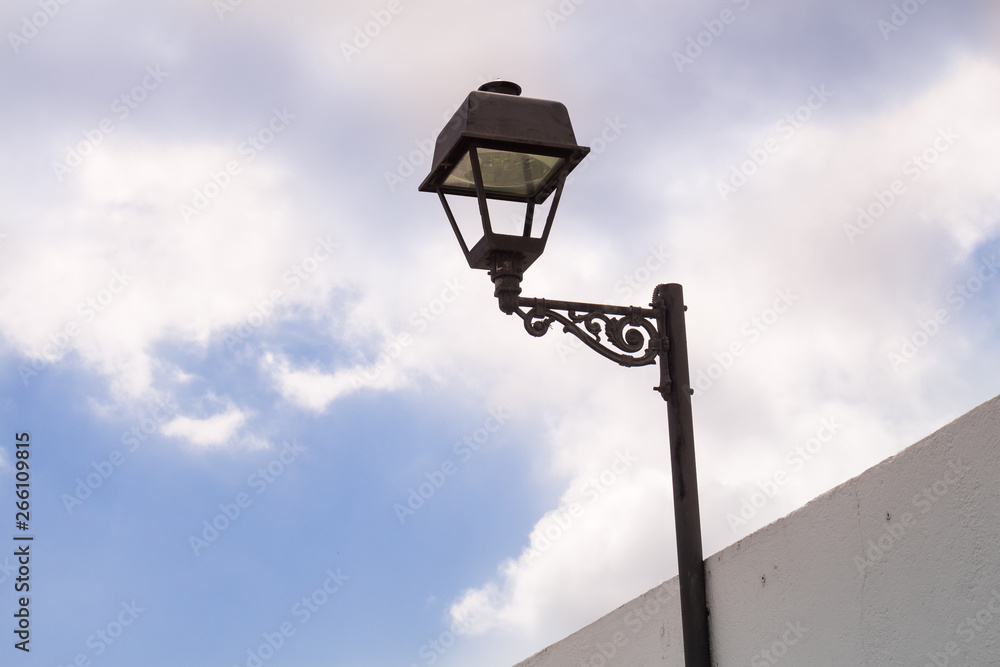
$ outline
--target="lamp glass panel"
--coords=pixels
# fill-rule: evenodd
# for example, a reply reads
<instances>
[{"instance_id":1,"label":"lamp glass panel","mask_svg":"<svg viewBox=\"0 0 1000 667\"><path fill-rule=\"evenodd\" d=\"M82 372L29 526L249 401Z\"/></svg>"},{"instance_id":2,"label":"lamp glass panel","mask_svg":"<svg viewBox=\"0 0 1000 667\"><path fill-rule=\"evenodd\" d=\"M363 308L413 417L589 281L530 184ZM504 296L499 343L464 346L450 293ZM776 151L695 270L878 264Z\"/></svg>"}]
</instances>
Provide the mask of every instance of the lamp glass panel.
<instances>
[{"instance_id":1,"label":"lamp glass panel","mask_svg":"<svg viewBox=\"0 0 1000 667\"><path fill-rule=\"evenodd\" d=\"M484 148L477 148L483 180L485 195L497 194L532 197L540 190L561 167L565 160L559 157L507 151ZM442 185L468 190L475 193L475 182L471 164L470 153L466 152L452 169Z\"/></svg>"}]
</instances>

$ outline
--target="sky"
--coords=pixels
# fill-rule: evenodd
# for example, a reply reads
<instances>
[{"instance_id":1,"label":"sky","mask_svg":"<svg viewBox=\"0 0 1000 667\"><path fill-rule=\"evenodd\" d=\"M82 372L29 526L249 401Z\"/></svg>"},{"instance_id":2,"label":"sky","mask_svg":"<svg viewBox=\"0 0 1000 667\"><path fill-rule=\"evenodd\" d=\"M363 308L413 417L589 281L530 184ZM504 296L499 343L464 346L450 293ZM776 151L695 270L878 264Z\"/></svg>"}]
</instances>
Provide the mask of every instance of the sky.
<instances>
[{"instance_id":1,"label":"sky","mask_svg":"<svg viewBox=\"0 0 1000 667\"><path fill-rule=\"evenodd\" d=\"M627 369L595 355L557 328L536 339L498 309L487 274L469 269L436 197L419 191L434 138L471 90L492 79L514 80L528 97L562 101L588 154L566 186L545 254L524 275L524 296L646 306L658 282L684 285L705 555L715 553L910 445L997 394L1000 357L1000 9L993 1L525 1L8 0L0 6L0 127L0 516L3 665L70 666L509 667L677 574L665 413L654 367ZM20 609L14 536L30 534L30 653L14 648L14 614ZM28 453L30 526L14 523L19 452ZM476 226L475 209L459 208L464 225Z\"/></svg>"}]
</instances>

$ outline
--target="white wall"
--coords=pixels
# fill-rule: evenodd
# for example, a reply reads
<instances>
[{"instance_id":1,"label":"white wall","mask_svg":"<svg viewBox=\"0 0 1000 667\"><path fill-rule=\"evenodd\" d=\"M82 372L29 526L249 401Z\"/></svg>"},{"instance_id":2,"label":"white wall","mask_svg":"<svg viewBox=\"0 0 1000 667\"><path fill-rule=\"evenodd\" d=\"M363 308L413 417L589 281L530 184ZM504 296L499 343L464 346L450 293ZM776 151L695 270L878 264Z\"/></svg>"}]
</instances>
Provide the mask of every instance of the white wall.
<instances>
[{"instance_id":1,"label":"white wall","mask_svg":"<svg viewBox=\"0 0 1000 667\"><path fill-rule=\"evenodd\" d=\"M1000 400L997 396L937 432L792 513L706 559L713 661L718 667L779 665L826 666L986 667L1000 665ZM521 663L516 667L577 667L683 665L676 577Z\"/></svg>"}]
</instances>

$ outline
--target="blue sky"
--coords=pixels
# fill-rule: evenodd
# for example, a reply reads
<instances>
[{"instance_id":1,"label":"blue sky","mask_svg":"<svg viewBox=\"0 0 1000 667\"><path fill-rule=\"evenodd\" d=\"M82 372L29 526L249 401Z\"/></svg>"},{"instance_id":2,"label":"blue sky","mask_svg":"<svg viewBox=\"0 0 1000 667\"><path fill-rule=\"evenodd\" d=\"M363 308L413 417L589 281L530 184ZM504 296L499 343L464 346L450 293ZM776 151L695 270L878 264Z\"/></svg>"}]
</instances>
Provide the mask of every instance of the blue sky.
<instances>
[{"instance_id":1,"label":"blue sky","mask_svg":"<svg viewBox=\"0 0 1000 667\"><path fill-rule=\"evenodd\" d=\"M665 416L654 368L623 369L577 346L557 329L537 340L497 309L487 275L467 268L436 198L416 191L429 166L426 148L469 91L494 78L517 81L526 95L566 103L579 141L593 148L564 193L546 253L524 277L525 295L643 306L659 281L685 286L705 553L712 554L875 464L996 394L1000 255L1000 12L989 2L491 2L282 2L213 0L67 2L10 0L2 5L0 209L0 485L13 537L14 432L29 431L32 439L32 653L1 647L3 665L380 666L510 666L676 574ZM9 622L14 609L12 560L0 560L0 603Z\"/></svg>"}]
</instances>

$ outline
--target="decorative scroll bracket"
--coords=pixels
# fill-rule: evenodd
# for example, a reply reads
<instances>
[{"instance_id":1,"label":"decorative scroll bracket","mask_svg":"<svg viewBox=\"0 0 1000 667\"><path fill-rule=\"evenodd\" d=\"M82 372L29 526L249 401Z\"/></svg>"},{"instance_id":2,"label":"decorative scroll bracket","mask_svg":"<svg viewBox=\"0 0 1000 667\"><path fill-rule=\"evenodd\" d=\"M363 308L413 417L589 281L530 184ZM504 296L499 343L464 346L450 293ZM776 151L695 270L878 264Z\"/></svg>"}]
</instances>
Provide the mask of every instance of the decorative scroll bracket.
<instances>
[{"instance_id":1,"label":"decorative scroll bracket","mask_svg":"<svg viewBox=\"0 0 1000 667\"><path fill-rule=\"evenodd\" d=\"M654 292L654 300L650 308L549 300L540 298L518 297L517 308L513 311L522 318L526 331L534 337L544 336L556 321L563 326L563 331L572 334L597 353L625 367L647 366L660 361L661 378L660 386L654 388L666 398L670 387L670 380L665 357L670 342L665 334L665 307L662 297Z\"/></svg>"}]
</instances>

